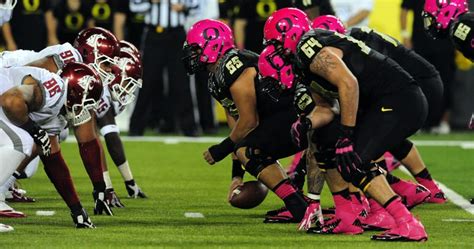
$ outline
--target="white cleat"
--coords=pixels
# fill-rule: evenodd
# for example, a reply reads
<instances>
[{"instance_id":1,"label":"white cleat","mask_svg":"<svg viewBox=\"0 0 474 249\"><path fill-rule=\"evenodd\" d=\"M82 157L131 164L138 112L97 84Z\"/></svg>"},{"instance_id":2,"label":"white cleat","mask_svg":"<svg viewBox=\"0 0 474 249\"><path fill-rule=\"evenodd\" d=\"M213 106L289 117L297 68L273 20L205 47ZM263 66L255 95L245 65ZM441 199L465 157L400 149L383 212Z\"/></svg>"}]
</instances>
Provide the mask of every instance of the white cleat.
<instances>
[{"instance_id":1,"label":"white cleat","mask_svg":"<svg viewBox=\"0 0 474 249\"><path fill-rule=\"evenodd\" d=\"M0 223L0 233L5 232L10 232L14 230L15 229L11 226L3 224Z\"/></svg>"}]
</instances>

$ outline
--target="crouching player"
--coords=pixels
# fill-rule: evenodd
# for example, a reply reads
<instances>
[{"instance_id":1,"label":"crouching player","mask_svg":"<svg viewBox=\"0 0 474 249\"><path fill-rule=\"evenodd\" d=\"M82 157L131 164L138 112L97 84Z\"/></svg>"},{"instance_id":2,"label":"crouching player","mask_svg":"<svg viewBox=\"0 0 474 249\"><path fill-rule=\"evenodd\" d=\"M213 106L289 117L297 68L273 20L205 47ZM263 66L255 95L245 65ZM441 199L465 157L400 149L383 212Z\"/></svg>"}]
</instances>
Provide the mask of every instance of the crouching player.
<instances>
[{"instance_id":1,"label":"crouching player","mask_svg":"<svg viewBox=\"0 0 474 249\"><path fill-rule=\"evenodd\" d=\"M94 226L82 206L76 192L67 166L61 154L58 139L58 135L67 123L63 115L70 119L75 119L94 108L102 93L103 87L97 74L87 65L80 63L69 63L62 71L60 76L51 73L43 69L31 67L15 67L7 69L0 69L0 77L2 78L0 103L1 107L1 129L11 142L4 142L14 148L9 153L3 154L1 160L9 163L9 168L1 171L2 178L2 186L19 166L22 161L39 154L44 165L46 173L70 209L72 218L78 228L93 228ZM33 141L36 145L37 150L32 149Z\"/></svg>"},{"instance_id":2,"label":"crouching player","mask_svg":"<svg viewBox=\"0 0 474 249\"><path fill-rule=\"evenodd\" d=\"M208 88L213 97L222 104L225 109L232 130L229 136L219 144L212 146L204 152L204 159L211 165L222 160L233 151L246 170L269 188L283 201L295 220L301 221L308 206L302 196L290 183L288 177L276 160L292 155L304 149L305 145L299 147L292 143L289 131L292 123L296 120L297 116L292 106L293 94L287 92L281 95L278 102L274 101L265 89L265 82L259 81L257 67L258 55L252 52L235 48L232 32L228 26L219 21L207 19L195 23L188 32L185 45L183 49L185 54L183 61L189 73L193 74L201 70L209 70Z\"/></svg>"}]
</instances>

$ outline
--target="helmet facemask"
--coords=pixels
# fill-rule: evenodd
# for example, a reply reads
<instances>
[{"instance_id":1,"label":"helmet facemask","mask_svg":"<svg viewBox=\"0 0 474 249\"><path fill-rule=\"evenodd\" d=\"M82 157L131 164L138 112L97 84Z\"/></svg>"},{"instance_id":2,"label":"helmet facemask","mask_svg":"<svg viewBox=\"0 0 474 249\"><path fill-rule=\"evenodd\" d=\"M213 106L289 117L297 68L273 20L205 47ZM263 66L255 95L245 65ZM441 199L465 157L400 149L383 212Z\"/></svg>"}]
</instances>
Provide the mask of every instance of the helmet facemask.
<instances>
[{"instance_id":1,"label":"helmet facemask","mask_svg":"<svg viewBox=\"0 0 474 249\"><path fill-rule=\"evenodd\" d=\"M135 93L137 89L142 87L142 79L136 79L131 77L127 74L126 69L128 63L133 63L132 59L126 58L120 58L116 61L119 72L120 77L116 77L116 81L119 83L113 83L109 85L111 96L114 101L118 101L122 105L127 105L133 102L135 98Z\"/></svg>"},{"instance_id":2,"label":"helmet facemask","mask_svg":"<svg viewBox=\"0 0 474 249\"><path fill-rule=\"evenodd\" d=\"M199 45L195 44L187 44L187 42L186 41L183 48L184 56L182 59L188 74L191 75L201 71L205 70L207 65L206 61L206 57L202 54L203 50Z\"/></svg>"},{"instance_id":3,"label":"helmet facemask","mask_svg":"<svg viewBox=\"0 0 474 249\"><path fill-rule=\"evenodd\" d=\"M92 86L91 81L95 79L91 76L83 76L80 80L80 84L83 90L83 91L80 95L82 96L81 103L73 103L72 107L67 105L68 100L66 103L66 117L68 121L72 122L73 126L78 126L83 124L87 122L92 118L90 112L98 107L98 102L91 98L87 98Z\"/></svg>"}]
</instances>

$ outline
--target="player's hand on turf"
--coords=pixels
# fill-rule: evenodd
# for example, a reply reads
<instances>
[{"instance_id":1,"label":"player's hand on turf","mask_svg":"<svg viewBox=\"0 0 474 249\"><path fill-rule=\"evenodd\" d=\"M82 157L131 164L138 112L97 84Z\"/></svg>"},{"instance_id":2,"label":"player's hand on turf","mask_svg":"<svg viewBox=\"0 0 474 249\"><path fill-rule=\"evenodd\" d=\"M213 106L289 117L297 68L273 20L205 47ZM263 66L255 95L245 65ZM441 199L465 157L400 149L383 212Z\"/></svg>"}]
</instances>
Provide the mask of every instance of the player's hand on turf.
<instances>
[{"instance_id":1,"label":"player's hand on turf","mask_svg":"<svg viewBox=\"0 0 474 249\"><path fill-rule=\"evenodd\" d=\"M113 216L113 212L112 209L107 203L105 199L105 192L99 192L94 190L93 195L95 201L94 212L95 215L101 215L105 213L107 215Z\"/></svg>"},{"instance_id":2,"label":"player's hand on turf","mask_svg":"<svg viewBox=\"0 0 474 249\"><path fill-rule=\"evenodd\" d=\"M299 116L303 115L307 115L310 114L315 107L316 105L311 95L310 91L306 86L302 84L298 84L296 87L293 103L296 111Z\"/></svg>"},{"instance_id":3,"label":"player's hand on turf","mask_svg":"<svg viewBox=\"0 0 474 249\"><path fill-rule=\"evenodd\" d=\"M351 181L351 177L354 173L359 172L362 162L358 154L354 150L354 145L352 140L354 127L350 127L342 125L341 128L342 132L335 146L336 152L336 156L335 154L337 168L339 172L345 181L349 182Z\"/></svg>"},{"instance_id":4,"label":"player's hand on turf","mask_svg":"<svg viewBox=\"0 0 474 249\"><path fill-rule=\"evenodd\" d=\"M106 197L105 195L106 202L109 206L110 207L124 208L125 207L124 204L122 204L120 200L116 194L113 188L109 189L106 189L105 193Z\"/></svg>"},{"instance_id":5,"label":"player's hand on turf","mask_svg":"<svg viewBox=\"0 0 474 249\"><path fill-rule=\"evenodd\" d=\"M240 177L234 177L231 182L228 194L228 200L229 202L234 194L234 190L239 187L242 186L243 186L243 179Z\"/></svg>"},{"instance_id":6,"label":"player's hand on turf","mask_svg":"<svg viewBox=\"0 0 474 249\"><path fill-rule=\"evenodd\" d=\"M308 143L307 138L307 132L311 129L312 125L311 120L305 116L302 116L297 119L297 121L292 124L290 132L292 141L296 145L300 148L306 148Z\"/></svg>"}]
</instances>

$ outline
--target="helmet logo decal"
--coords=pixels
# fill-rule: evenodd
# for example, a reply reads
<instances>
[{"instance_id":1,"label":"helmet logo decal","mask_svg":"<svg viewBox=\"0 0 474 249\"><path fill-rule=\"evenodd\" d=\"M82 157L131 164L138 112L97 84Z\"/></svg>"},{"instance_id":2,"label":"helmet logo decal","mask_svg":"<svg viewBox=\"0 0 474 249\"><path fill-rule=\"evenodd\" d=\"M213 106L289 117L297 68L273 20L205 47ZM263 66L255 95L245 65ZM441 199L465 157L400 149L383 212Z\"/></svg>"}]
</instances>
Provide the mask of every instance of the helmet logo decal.
<instances>
[{"instance_id":1,"label":"helmet logo decal","mask_svg":"<svg viewBox=\"0 0 474 249\"><path fill-rule=\"evenodd\" d=\"M212 27L204 29L203 34L204 39L208 41L214 40L218 38L219 36L219 32L217 28Z\"/></svg>"},{"instance_id":2,"label":"helmet logo decal","mask_svg":"<svg viewBox=\"0 0 474 249\"><path fill-rule=\"evenodd\" d=\"M101 34L96 34L92 35L88 38L87 39L86 44L92 47L96 47L94 46L96 45L98 40L101 39L106 39L106 37Z\"/></svg>"},{"instance_id":3,"label":"helmet logo decal","mask_svg":"<svg viewBox=\"0 0 474 249\"><path fill-rule=\"evenodd\" d=\"M286 17L281 19L277 22L275 27L278 32L280 33L284 33L289 31L293 26L293 24L290 18L289 18Z\"/></svg>"},{"instance_id":4,"label":"helmet logo decal","mask_svg":"<svg viewBox=\"0 0 474 249\"><path fill-rule=\"evenodd\" d=\"M93 90L93 85L89 83L93 81L93 77L89 75L85 75L78 80L78 84L85 90Z\"/></svg>"}]
</instances>

